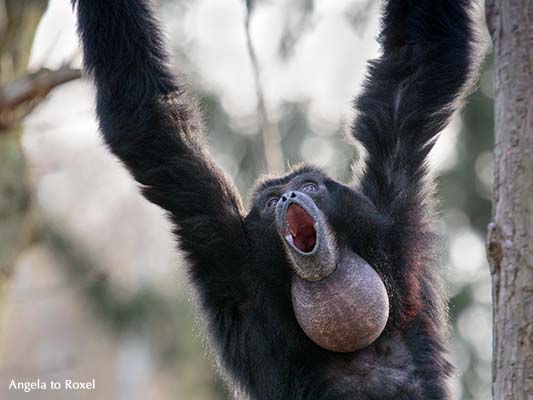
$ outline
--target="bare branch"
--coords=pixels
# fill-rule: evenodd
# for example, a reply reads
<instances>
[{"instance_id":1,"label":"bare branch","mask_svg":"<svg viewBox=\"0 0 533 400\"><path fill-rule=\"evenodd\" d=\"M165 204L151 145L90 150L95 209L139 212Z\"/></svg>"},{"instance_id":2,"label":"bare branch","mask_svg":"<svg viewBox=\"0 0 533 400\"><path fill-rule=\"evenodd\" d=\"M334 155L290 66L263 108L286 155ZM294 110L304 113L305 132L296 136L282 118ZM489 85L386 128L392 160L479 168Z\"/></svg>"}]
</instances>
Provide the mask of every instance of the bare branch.
<instances>
[{"instance_id":1,"label":"bare branch","mask_svg":"<svg viewBox=\"0 0 533 400\"><path fill-rule=\"evenodd\" d=\"M72 81L81 77L81 70L66 65L56 70L51 70L46 68L42 68L36 72L30 73L15 81L8 83L0 88L0 132L9 128L17 124L34 109L36 105L40 104L53 89L65 83Z\"/></svg>"}]
</instances>

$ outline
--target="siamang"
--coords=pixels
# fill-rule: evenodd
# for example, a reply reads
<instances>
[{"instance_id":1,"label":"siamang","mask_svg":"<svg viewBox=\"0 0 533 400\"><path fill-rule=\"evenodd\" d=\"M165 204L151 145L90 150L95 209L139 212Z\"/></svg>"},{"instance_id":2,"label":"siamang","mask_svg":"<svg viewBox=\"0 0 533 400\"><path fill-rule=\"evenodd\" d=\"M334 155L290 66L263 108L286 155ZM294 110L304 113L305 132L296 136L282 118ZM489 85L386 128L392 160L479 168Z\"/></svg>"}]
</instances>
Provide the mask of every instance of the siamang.
<instances>
[{"instance_id":1,"label":"siamang","mask_svg":"<svg viewBox=\"0 0 533 400\"><path fill-rule=\"evenodd\" d=\"M205 150L200 109L171 71L159 26L147 0L74 0L86 69L94 78L97 99L96 108L101 132L108 147L127 166L148 200L167 210L181 249L189 264L188 272L218 362L236 397L267 400L402 399L450 399L447 381L453 369L448 360L446 338L448 331L445 298L434 258L435 238L432 196L426 159L439 133L460 106L475 75L474 35L471 0L384 0L380 34L381 56L369 62L366 81L354 104L356 115L349 131L362 150L352 183L341 183L314 166L298 166L284 176L264 178L256 184L249 209L245 210L235 189Z\"/></svg>"}]
</instances>

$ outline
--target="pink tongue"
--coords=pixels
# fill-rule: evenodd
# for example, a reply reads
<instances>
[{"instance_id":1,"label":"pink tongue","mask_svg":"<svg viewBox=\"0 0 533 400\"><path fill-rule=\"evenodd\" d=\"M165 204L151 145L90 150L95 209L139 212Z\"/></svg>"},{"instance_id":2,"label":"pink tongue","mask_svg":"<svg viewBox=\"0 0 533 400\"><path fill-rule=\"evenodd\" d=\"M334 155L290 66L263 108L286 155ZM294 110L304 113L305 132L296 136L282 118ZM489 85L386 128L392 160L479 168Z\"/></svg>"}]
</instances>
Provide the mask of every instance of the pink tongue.
<instances>
[{"instance_id":1,"label":"pink tongue","mask_svg":"<svg viewBox=\"0 0 533 400\"><path fill-rule=\"evenodd\" d=\"M311 252L316 244L316 232L314 226L314 221L310 215L300 206L298 204L292 203L287 210L287 223L289 232L292 236L294 245L302 252Z\"/></svg>"}]
</instances>

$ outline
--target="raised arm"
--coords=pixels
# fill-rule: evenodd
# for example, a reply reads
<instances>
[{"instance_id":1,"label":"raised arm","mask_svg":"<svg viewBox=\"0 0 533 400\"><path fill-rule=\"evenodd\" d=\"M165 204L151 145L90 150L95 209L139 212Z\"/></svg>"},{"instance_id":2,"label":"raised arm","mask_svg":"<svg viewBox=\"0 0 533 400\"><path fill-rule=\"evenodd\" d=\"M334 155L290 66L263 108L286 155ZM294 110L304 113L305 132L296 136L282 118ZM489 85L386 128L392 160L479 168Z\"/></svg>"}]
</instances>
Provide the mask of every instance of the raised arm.
<instances>
[{"instance_id":1,"label":"raised arm","mask_svg":"<svg viewBox=\"0 0 533 400\"><path fill-rule=\"evenodd\" d=\"M385 2L380 39L383 55L370 63L368 77L362 94L356 101L357 116L352 127L352 134L366 149L366 165L359 183L361 188L380 210L394 217L404 216L419 207L426 171L426 159L439 133L447 124L453 112L458 108L470 85L474 67L472 22L470 17L472 0L390 0Z\"/></svg>"},{"instance_id":2,"label":"raised arm","mask_svg":"<svg viewBox=\"0 0 533 400\"><path fill-rule=\"evenodd\" d=\"M242 226L241 203L234 189L204 150L202 140L203 132L198 108L167 68L168 57L162 47L162 38L147 0L73 0L78 16L78 26L83 46L86 70L93 75L97 90L97 113L102 134L111 151L120 158L142 187L143 194L151 201L168 211L175 225L180 245L191 261L191 275L200 286L209 283L211 289L225 282L234 289L245 259L247 243ZM204 290L208 301L223 298L228 301L239 293L235 290L221 290L209 298L209 290Z\"/></svg>"}]
</instances>

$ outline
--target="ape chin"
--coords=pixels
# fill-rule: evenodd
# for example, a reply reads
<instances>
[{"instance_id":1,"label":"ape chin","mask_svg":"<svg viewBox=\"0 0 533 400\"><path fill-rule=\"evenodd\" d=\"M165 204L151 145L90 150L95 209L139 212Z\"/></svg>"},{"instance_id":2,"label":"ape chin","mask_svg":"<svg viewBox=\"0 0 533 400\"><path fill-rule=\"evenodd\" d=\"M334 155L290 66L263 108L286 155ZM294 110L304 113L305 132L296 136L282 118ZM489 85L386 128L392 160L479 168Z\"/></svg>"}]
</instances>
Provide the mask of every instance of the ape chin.
<instances>
[{"instance_id":1,"label":"ape chin","mask_svg":"<svg viewBox=\"0 0 533 400\"><path fill-rule=\"evenodd\" d=\"M387 323L389 312L388 296L383 281L371 266L355 253L344 247L339 249L333 233L328 226L327 220L310 196L298 191L291 191L282 196L276 207L276 223L295 273L293 277L291 291L293 308L298 322L308 337L321 347L334 352L353 352L369 345L380 336Z\"/></svg>"}]
</instances>

